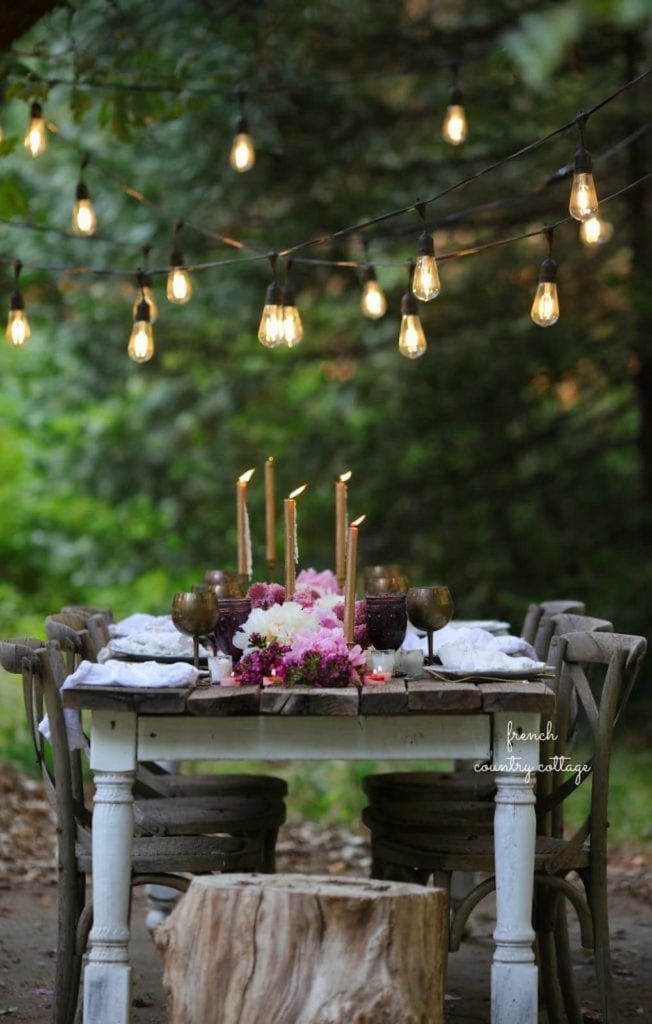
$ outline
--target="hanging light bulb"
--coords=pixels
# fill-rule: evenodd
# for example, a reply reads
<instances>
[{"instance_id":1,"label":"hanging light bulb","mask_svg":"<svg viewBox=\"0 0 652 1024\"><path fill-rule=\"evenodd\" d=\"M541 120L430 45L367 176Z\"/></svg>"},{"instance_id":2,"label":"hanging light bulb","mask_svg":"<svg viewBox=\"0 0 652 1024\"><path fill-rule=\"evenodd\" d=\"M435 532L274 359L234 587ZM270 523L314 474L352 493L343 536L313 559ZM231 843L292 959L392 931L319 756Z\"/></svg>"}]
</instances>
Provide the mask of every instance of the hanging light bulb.
<instances>
[{"instance_id":1,"label":"hanging light bulb","mask_svg":"<svg viewBox=\"0 0 652 1024\"><path fill-rule=\"evenodd\" d=\"M230 152L230 163L233 169L239 172L246 172L253 168L255 161L255 152L252 139L249 130L248 122L246 117L242 116L238 118L236 126L236 133L233 140Z\"/></svg>"},{"instance_id":2,"label":"hanging light bulb","mask_svg":"<svg viewBox=\"0 0 652 1024\"><path fill-rule=\"evenodd\" d=\"M613 233L613 226L611 223L604 221L598 216L594 216L588 220L582 222L579 229L580 239L586 246L590 247L603 244L609 240Z\"/></svg>"},{"instance_id":3,"label":"hanging light bulb","mask_svg":"<svg viewBox=\"0 0 652 1024\"><path fill-rule=\"evenodd\" d=\"M263 346L270 348L276 348L284 342L284 315L281 290L276 280L276 263L277 257L276 253L272 253L268 256L274 275L274 279L267 288L264 305L258 329L258 339Z\"/></svg>"},{"instance_id":4,"label":"hanging light bulb","mask_svg":"<svg viewBox=\"0 0 652 1024\"><path fill-rule=\"evenodd\" d=\"M417 299L426 302L436 297L440 291L440 279L435 255L434 242L432 237L426 229L426 207L424 203L418 202L415 207L417 212L423 221L424 229L419 238L419 254L417 258L412 279L412 289Z\"/></svg>"},{"instance_id":5,"label":"hanging light bulb","mask_svg":"<svg viewBox=\"0 0 652 1024\"><path fill-rule=\"evenodd\" d=\"M192 284L189 272L184 266L182 253L177 243L178 234L182 226L182 221L177 221L174 228L173 245L170 256L170 267L167 279L166 296L169 301L178 304L186 304L192 296Z\"/></svg>"},{"instance_id":6,"label":"hanging light bulb","mask_svg":"<svg viewBox=\"0 0 652 1024\"><path fill-rule=\"evenodd\" d=\"M541 265L539 281L531 308L531 318L534 323L542 327L553 326L559 319L559 305L556 280L557 276L557 263L552 257L552 242L553 234L552 229L547 229L546 233L548 240L549 251L548 255Z\"/></svg>"},{"instance_id":7,"label":"hanging light bulb","mask_svg":"<svg viewBox=\"0 0 652 1024\"><path fill-rule=\"evenodd\" d=\"M450 95L449 102L442 126L442 135L445 141L454 146L460 145L466 140L468 128L462 93L458 82L459 62L454 62L452 66L453 76L453 85Z\"/></svg>"},{"instance_id":8,"label":"hanging light bulb","mask_svg":"<svg viewBox=\"0 0 652 1024\"><path fill-rule=\"evenodd\" d=\"M141 297L137 305L128 346L128 355L134 362L141 363L149 361L152 357L155 351L153 332L150 316L150 305L142 292Z\"/></svg>"},{"instance_id":9,"label":"hanging light bulb","mask_svg":"<svg viewBox=\"0 0 652 1024\"><path fill-rule=\"evenodd\" d=\"M407 358L412 359L418 358L426 352L427 344L424 331L418 313L418 304L412 286L414 265L411 260L409 269L410 275L410 280L407 292L403 295L401 305L401 323L398 342L398 347L401 354Z\"/></svg>"},{"instance_id":10,"label":"hanging light bulb","mask_svg":"<svg viewBox=\"0 0 652 1024\"><path fill-rule=\"evenodd\" d=\"M19 259L14 262L14 290L10 299L10 306L6 330L6 336L9 343L15 347L23 347L28 343L31 336L31 328L25 310L24 299L18 287L18 280L23 265Z\"/></svg>"},{"instance_id":11,"label":"hanging light bulb","mask_svg":"<svg viewBox=\"0 0 652 1024\"><path fill-rule=\"evenodd\" d=\"M573 177L569 202L569 211L572 217L581 222L588 221L597 215L599 205L596 188L592 172L592 160L591 155L584 145L584 130L587 118L583 114L578 117L577 121L580 133L580 146L575 153Z\"/></svg>"},{"instance_id":12,"label":"hanging light bulb","mask_svg":"<svg viewBox=\"0 0 652 1024\"><path fill-rule=\"evenodd\" d=\"M362 269L363 288L360 302L362 313L367 317L371 319L379 319L385 315L387 306L386 298L383 290L377 280L375 268L371 263L367 262Z\"/></svg>"},{"instance_id":13,"label":"hanging light bulb","mask_svg":"<svg viewBox=\"0 0 652 1024\"><path fill-rule=\"evenodd\" d=\"M230 163L233 169L239 172L246 172L253 168L255 161L255 152L252 139L249 130L249 125L245 110L246 89L242 86L238 86L235 91L240 107L240 114L236 122L236 132L230 151Z\"/></svg>"},{"instance_id":14,"label":"hanging light bulb","mask_svg":"<svg viewBox=\"0 0 652 1024\"><path fill-rule=\"evenodd\" d=\"M29 122L24 139L24 144L27 151L35 158L41 155L45 150L47 146L47 130L41 104L35 100L31 105Z\"/></svg>"},{"instance_id":15,"label":"hanging light bulb","mask_svg":"<svg viewBox=\"0 0 652 1024\"><path fill-rule=\"evenodd\" d=\"M72 230L76 235L89 236L95 232L97 224L97 219L88 188L83 178L84 171L89 161L88 154L82 159L80 178L76 188L76 195L72 213Z\"/></svg>"}]
</instances>

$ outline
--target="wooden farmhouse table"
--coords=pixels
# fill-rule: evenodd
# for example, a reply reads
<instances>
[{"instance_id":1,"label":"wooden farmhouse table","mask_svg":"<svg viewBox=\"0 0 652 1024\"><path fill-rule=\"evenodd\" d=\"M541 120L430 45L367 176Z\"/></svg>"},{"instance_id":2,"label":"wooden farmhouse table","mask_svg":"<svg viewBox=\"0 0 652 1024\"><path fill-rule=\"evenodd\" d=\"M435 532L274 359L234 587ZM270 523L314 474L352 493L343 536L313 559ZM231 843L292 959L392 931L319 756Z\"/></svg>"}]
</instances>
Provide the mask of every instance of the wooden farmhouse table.
<instances>
[{"instance_id":1,"label":"wooden farmhouse table","mask_svg":"<svg viewBox=\"0 0 652 1024\"><path fill-rule=\"evenodd\" d=\"M162 760L420 760L467 759L489 763L496 772L495 825L494 829L497 918L491 980L491 1024L535 1024L537 1017L537 970L533 954L532 905L535 838L534 777L539 761L539 732L554 707L554 695L544 682L393 682L346 689L297 689L203 686L191 690L106 688L78 686L63 690L64 706L91 711L91 764L95 785L92 833L92 878L93 924L84 981L84 1024L129 1024L131 999L129 941L130 868L133 827L133 784L136 762Z\"/></svg>"}]
</instances>

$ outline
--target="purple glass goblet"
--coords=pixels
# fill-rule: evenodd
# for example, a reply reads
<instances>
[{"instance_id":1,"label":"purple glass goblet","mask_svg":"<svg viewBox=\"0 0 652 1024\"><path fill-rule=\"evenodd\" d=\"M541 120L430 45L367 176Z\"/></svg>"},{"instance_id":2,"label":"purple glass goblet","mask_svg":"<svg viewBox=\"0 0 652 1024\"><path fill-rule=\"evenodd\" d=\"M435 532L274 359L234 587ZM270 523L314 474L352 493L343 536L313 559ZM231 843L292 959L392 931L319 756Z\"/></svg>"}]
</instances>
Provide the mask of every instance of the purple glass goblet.
<instances>
[{"instance_id":1,"label":"purple glass goblet","mask_svg":"<svg viewBox=\"0 0 652 1024\"><path fill-rule=\"evenodd\" d=\"M245 623L251 611L251 601L247 598L221 598L219 604L219 616L217 626L214 634L219 650L232 657L235 664L239 661L243 652L233 644L233 639L239 627Z\"/></svg>"},{"instance_id":2,"label":"purple glass goblet","mask_svg":"<svg viewBox=\"0 0 652 1024\"><path fill-rule=\"evenodd\" d=\"M366 595L366 621L369 640L377 650L395 650L399 649L403 641L407 627L406 594L392 594Z\"/></svg>"}]
</instances>

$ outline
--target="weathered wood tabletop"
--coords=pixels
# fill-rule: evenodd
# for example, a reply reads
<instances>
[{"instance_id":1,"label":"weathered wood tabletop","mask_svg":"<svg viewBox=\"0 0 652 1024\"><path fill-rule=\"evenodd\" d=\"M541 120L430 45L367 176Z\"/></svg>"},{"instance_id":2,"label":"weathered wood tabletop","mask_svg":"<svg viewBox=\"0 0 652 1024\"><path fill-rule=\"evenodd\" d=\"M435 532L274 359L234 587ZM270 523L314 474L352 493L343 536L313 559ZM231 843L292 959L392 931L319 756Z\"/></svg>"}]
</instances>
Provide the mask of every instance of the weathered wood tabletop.
<instances>
[{"instance_id":1,"label":"weathered wood tabletop","mask_svg":"<svg viewBox=\"0 0 652 1024\"><path fill-rule=\"evenodd\" d=\"M545 714L554 708L554 694L544 681L475 682L437 681L427 678L409 682L395 677L391 682L344 688L274 687L245 686L227 687L213 685L190 688L130 689L123 687L76 686L63 690L63 706L80 709L128 711L150 715L242 716L251 715L335 716L382 715L490 713L519 711Z\"/></svg>"}]
</instances>

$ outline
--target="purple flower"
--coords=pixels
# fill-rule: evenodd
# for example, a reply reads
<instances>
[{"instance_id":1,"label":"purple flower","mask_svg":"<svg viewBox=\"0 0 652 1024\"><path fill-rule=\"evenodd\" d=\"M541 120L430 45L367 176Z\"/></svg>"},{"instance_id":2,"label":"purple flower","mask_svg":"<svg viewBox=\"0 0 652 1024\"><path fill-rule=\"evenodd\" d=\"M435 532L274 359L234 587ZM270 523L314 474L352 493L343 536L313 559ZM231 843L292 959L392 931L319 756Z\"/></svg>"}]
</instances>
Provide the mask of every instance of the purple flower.
<instances>
[{"instance_id":1,"label":"purple flower","mask_svg":"<svg viewBox=\"0 0 652 1024\"><path fill-rule=\"evenodd\" d=\"M272 675L272 668L279 679L279 683L284 682L284 657L290 649L275 642L264 648L257 648L247 651L240 660L239 667L242 685L262 685L263 677Z\"/></svg>"},{"instance_id":2,"label":"purple flower","mask_svg":"<svg viewBox=\"0 0 652 1024\"><path fill-rule=\"evenodd\" d=\"M277 604L283 604L285 601L285 588L279 584L273 583L269 584L262 582L257 582L250 586L247 596L251 600L252 608L259 608L266 610Z\"/></svg>"}]
</instances>

